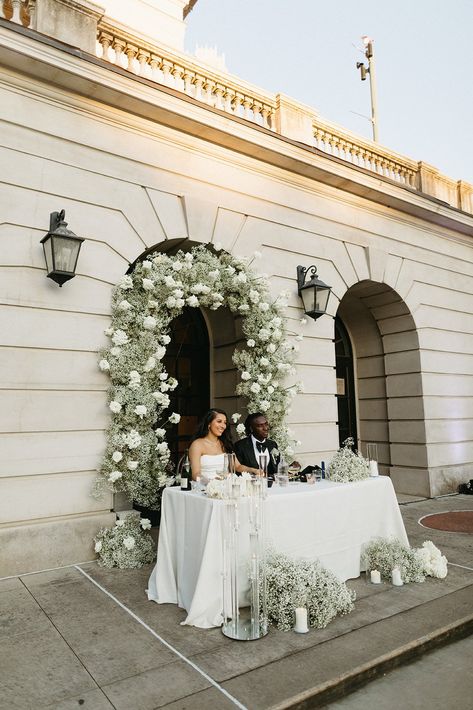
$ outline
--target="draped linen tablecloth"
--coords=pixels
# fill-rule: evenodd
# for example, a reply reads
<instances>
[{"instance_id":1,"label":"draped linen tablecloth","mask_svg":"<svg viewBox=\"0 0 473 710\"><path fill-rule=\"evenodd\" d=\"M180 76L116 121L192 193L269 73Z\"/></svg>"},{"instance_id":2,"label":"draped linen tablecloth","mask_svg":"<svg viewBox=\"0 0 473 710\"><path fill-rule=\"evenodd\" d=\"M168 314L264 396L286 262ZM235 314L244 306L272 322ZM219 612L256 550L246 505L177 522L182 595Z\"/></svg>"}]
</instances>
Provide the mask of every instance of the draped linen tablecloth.
<instances>
[{"instance_id":1,"label":"draped linen tablecloth","mask_svg":"<svg viewBox=\"0 0 473 710\"><path fill-rule=\"evenodd\" d=\"M361 553L363 545L376 536L393 537L408 545L408 540L391 480L387 477L381 476L350 484L322 482L313 485L298 483L281 488L274 485L269 491L265 504L266 541L279 552L312 560L319 559L323 566L336 574L342 581L359 576L362 570ZM222 543L225 501L209 499L204 494L184 492L177 488L168 488L163 495L157 561L148 583L148 598L157 602L177 604L189 613L184 623L207 629L222 624ZM240 552L244 562L248 549L244 510L245 502L242 498L242 519Z\"/></svg>"}]
</instances>

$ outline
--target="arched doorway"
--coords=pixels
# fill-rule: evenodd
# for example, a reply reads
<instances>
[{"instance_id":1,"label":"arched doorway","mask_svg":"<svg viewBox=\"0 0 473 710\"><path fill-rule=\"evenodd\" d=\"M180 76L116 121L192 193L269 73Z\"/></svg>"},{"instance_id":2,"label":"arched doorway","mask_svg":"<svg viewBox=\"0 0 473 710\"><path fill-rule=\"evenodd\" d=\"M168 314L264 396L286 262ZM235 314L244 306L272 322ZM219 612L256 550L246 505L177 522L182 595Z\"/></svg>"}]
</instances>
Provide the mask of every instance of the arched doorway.
<instances>
[{"instance_id":1,"label":"arched doorway","mask_svg":"<svg viewBox=\"0 0 473 710\"><path fill-rule=\"evenodd\" d=\"M335 317L335 342L336 374L337 392L336 390L338 418L339 442L340 446L349 437L353 438L356 446L358 441L357 428L357 417L354 373L353 350L348 332L339 316Z\"/></svg>"},{"instance_id":2,"label":"arched doorway","mask_svg":"<svg viewBox=\"0 0 473 710\"><path fill-rule=\"evenodd\" d=\"M200 418L210 405L210 360L209 335L204 317L199 309L186 308L172 323L171 341L168 345L164 362L167 372L178 380L178 386L170 395L170 410L182 413L178 424L169 425L167 438L172 460L176 463L188 447L190 438L194 433Z\"/></svg>"}]
</instances>

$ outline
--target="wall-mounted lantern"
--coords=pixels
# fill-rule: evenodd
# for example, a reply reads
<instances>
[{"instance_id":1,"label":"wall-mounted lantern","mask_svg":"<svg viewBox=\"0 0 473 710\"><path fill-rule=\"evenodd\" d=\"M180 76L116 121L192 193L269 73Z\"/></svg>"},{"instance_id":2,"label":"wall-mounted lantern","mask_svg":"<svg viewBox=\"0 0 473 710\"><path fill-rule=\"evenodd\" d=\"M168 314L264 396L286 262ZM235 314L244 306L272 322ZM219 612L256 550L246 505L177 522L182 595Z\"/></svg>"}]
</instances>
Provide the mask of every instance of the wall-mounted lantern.
<instances>
[{"instance_id":1,"label":"wall-mounted lantern","mask_svg":"<svg viewBox=\"0 0 473 710\"><path fill-rule=\"evenodd\" d=\"M65 216L65 209L58 212L52 212L50 215L50 223L49 232L45 235L41 241L43 247L47 270L47 277L52 279L62 287L62 284L74 277L80 249L84 238L78 236L67 228L67 224L64 220Z\"/></svg>"},{"instance_id":2,"label":"wall-mounted lantern","mask_svg":"<svg viewBox=\"0 0 473 710\"><path fill-rule=\"evenodd\" d=\"M317 270L315 264L307 268L299 265L297 268L297 275L298 291L304 305L304 310L307 315L315 320L326 313L329 296L332 288L318 278L316 274ZM310 270L311 276L310 280L306 281L307 275Z\"/></svg>"}]
</instances>

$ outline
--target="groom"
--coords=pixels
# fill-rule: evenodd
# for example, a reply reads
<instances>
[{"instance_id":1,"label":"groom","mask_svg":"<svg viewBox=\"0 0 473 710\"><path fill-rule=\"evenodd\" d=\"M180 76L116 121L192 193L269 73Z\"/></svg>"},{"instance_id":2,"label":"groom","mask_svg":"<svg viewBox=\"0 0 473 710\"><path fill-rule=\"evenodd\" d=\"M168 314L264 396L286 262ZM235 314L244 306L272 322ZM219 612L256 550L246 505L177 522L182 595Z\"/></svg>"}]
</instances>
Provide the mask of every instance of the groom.
<instances>
[{"instance_id":1,"label":"groom","mask_svg":"<svg viewBox=\"0 0 473 710\"><path fill-rule=\"evenodd\" d=\"M269 429L269 424L264 414L258 413L249 414L244 423L247 436L235 443L234 448L235 453L240 463L251 468L260 468L259 456L264 455L267 461L267 472L269 478L274 478L277 471L277 467L280 457L277 444L274 440L268 439Z\"/></svg>"}]
</instances>

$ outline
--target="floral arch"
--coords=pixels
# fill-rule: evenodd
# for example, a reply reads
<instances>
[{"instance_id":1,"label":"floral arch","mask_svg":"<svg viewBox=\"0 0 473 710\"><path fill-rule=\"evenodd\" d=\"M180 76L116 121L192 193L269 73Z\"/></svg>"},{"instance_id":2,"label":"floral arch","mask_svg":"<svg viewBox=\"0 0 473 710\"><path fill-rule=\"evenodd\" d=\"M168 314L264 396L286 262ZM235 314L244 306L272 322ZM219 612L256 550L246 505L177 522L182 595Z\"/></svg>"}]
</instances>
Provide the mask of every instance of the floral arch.
<instances>
[{"instance_id":1,"label":"floral arch","mask_svg":"<svg viewBox=\"0 0 473 710\"><path fill-rule=\"evenodd\" d=\"M235 315L241 316L246 348L234 350L233 361L241 374L236 394L246 398L248 411L266 411L271 420L272 434L285 455L292 456L295 444L284 422L292 398L300 389L300 384L284 385L287 374L295 374L293 362L301 335L287 334L283 312L288 294L284 293L275 298L270 296L266 276L255 272L251 265L258 253L251 258L236 257L220 249L198 245L187 252L179 251L173 256L161 253L137 263L132 273L124 276L113 291L111 325L105 332L112 342L101 352L100 369L110 376L109 405L112 417L107 433L107 447L93 494L101 495L106 488L114 492L124 491L130 499L150 508L159 507L160 490L173 481L168 444L166 440L166 424L179 422L180 413L167 411L170 403L168 392L176 388L179 383L167 373L162 362L169 342L171 321L186 307L217 309L226 306ZM241 423L237 425L237 433L242 435L245 429ZM232 419L236 423L241 415L234 412Z\"/></svg>"}]
</instances>

